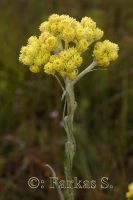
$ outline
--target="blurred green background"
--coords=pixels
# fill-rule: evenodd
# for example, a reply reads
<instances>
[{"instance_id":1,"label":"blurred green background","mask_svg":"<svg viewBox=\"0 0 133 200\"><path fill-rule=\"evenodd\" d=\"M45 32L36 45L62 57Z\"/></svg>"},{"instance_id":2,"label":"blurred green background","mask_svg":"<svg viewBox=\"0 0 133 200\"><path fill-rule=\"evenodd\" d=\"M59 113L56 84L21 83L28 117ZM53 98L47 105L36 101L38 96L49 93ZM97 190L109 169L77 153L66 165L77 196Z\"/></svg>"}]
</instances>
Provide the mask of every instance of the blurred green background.
<instances>
[{"instance_id":1,"label":"blurred green background","mask_svg":"<svg viewBox=\"0 0 133 200\"><path fill-rule=\"evenodd\" d=\"M124 200L128 183L133 180L133 75L133 1L131 0L66 0L0 0L0 200L49 200L58 199L58 195L56 191L48 188L48 178L52 174L43 164L50 164L56 172L58 177L64 179L63 167L64 157L64 145L66 138L62 125L62 106L60 101L61 95L61 90L58 84L53 78L42 73L37 75L29 72L28 68L20 64L18 61L19 52L22 45L25 45L29 36L39 34L38 28L41 22L53 13L64 14L68 14L80 20L84 16L89 16L96 20L98 26L104 30L104 37L118 43L120 47L119 58L116 62L112 63L109 69L105 71L93 71L78 83L75 90L78 103L75 120L75 135L77 143L77 153L75 157L73 173L81 180L92 179L99 181L102 176L109 177L110 182L114 185L114 189L102 190L98 188L94 190L86 190L80 189L77 191L76 200ZM32 189L28 187L27 181L31 176L35 176L42 180L46 180L46 184L44 188ZM84 57L84 63L83 68L93 60L87 53Z\"/></svg>"}]
</instances>

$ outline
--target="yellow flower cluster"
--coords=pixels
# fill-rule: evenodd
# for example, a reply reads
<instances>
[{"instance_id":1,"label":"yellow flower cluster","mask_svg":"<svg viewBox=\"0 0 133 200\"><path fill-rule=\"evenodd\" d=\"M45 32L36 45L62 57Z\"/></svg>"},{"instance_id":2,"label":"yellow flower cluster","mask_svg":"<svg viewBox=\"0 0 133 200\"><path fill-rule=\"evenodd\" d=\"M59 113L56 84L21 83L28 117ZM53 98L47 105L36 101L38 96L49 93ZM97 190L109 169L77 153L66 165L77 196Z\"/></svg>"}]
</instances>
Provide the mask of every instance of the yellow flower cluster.
<instances>
[{"instance_id":1,"label":"yellow flower cluster","mask_svg":"<svg viewBox=\"0 0 133 200\"><path fill-rule=\"evenodd\" d=\"M67 76L68 77L71 79L74 79L76 76L78 71L77 69L82 63L82 58L76 49L77 48L69 48L67 49L62 51L58 54L57 55L53 55L51 56L49 61L44 67L44 71L48 74L53 74L57 72L58 73L63 77Z\"/></svg>"},{"instance_id":2,"label":"yellow flower cluster","mask_svg":"<svg viewBox=\"0 0 133 200\"><path fill-rule=\"evenodd\" d=\"M133 199L133 183L132 183L130 184L129 184L128 188L128 192L126 193L126 197L129 199Z\"/></svg>"},{"instance_id":3,"label":"yellow flower cluster","mask_svg":"<svg viewBox=\"0 0 133 200\"><path fill-rule=\"evenodd\" d=\"M93 55L98 64L102 66L107 66L111 63L109 62L116 60L118 56L118 52L119 48L117 44L113 43L108 40L106 40L102 42L97 42L94 48Z\"/></svg>"},{"instance_id":4,"label":"yellow flower cluster","mask_svg":"<svg viewBox=\"0 0 133 200\"><path fill-rule=\"evenodd\" d=\"M54 14L49 17L47 21L45 21L40 25L40 29L41 33L38 38L35 36L30 37L26 46L22 47L20 54L19 60L24 64L29 66L29 67L32 72L37 73L42 69L48 74L52 74L57 73L63 77L67 76L71 79L75 79L78 72L78 68L82 63L82 59L81 54L86 51L91 43L96 41L100 39L103 35L103 31L96 27L96 24L91 18L87 17L82 18L81 22L77 21L76 19L72 18L67 15L60 15ZM113 43L106 42L98 43L95 48L94 53L95 59L101 64L105 63L107 65L109 61L113 60L117 57L115 52L117 48ZM109 53L105 53L103 49L107 49ZM107 57L102 60L102 56Z\"/></svg>"},{"instance_id":5,"label":"yellow flower cluster","mask_svg":"<svg viewBox=\"0 0 133 200\"><path fill-rule=\"evenodd\" d=\"M41 30L42 34L49 32L60 40L63 40L68 43L71 42L73 42L76 46L78 51L81 52L86 51L90 43L92 43L92 42L100 39L103 35L103 31L96 27L96 23L90 18L86 17L82 18L81 22L79 22L73 18L72 18L67 15L62 15L60 16L56 14L54 14L49 17L48 21L42 23L40 27L40 32Z\"/></svg>"},{"instance_id":6,"label":"yellow flower cluster","mask_svg":"<svg viewBox=\"0 0 133 200\"><path fill-rule=\"evenodd\" d=\"M36 38L38 37L33 36L29 38L27 46L22 47L21 50L19 59L20 61L21 62L26 65L30 66L30 70L34 73L38 73L41 69L41 66L47 63L50 57L50 53L46 48L46 46L42 43L41 43L39 39Z\"/></svg>"}]
</instances>

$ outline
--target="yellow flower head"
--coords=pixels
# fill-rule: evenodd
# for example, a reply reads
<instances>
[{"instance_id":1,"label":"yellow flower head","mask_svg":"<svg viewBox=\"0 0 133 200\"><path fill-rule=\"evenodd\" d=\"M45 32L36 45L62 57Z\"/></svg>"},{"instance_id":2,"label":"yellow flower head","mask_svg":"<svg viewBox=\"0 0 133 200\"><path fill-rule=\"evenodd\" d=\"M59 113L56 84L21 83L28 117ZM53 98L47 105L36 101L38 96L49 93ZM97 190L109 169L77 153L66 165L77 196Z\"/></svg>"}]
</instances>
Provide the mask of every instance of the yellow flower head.
<instances>
[{"instance_id":1,"label":"yellow flower head","mask_svg":"<svg viewBox=\"0 0 133 200\"><path fill-rule=\"evenodd\" d=\"M60 53L60 58L64 61L68 60L70 56L70 55L68 50L65 50Z\"/></svg>"},{"instance_id":2,"label":"yellow flower head","mask_svg":"<svg viewBox=\"0 0 133 200\"><path fill-rule=\"evenodd\" d=\"M82 17L81 24L84 26L82 27L87 27L91 29L95 29L96 27L96 22L95 22L89 17L84 17L83 19Z\"/></svg>"},{"instance_id":3,"label":"yellow flower head","mask_svg":"<svg viewBox=\"0 0 133 200\"><path fill-rule=\"evenodd\" d=\"M52 51L56 49L58 44L57 38L53 36L51 36L47 38L46 41L46 46L49 51Z\"/></svg>"},{"instance_id":4,"label":"yellow flower head","mask_svg":"<svg viewBox=\"0 0 133 200\"><path fill-rule=\"evenodd\" d=\"M31 72L36 73L40 72L40 70L39 66L33 65L31 67L30 65L30 70Z\"/></svg>"},{"instance_id":5,"label":"yellow flower head","mask_svg":"<svg viewBox=\"0 0 133 200\"><path fill-rule=\"evenodd\" d=\"M84 27L85 34L85 38L86 38L88 42L90 42L94 41L94 34L95 34L94 30L87 27L85 29Z\"/></svg>"},{"instance_id":6,"label":"yellow flower head","mask_svg":"<svg viewBox=\"0 0 133 200\"><path fill-rule=\"evenodd\" d=\"M49 23L50 22L46 21L42 23L39 28L41 32L48 31L49 29Z\"/></svg>"},{"instance_id":7,"label":"yellow flower head","mask_svg":"<svg viewBox=\"0 0 133 200\"><path fill-rule=\"evenodd\" d=\"M76 67L75 62L72 60L71 60L67 62L66 71L68 72L72 72Z\"/></svg>"},{"instance_id":8,"label":"yellow flower head","mask_svg":"<svg viewBox=\"0 0 133 200\"><path fill-rule=\"evenodd\" d=\"M74 61L75 65L75 66L80 67L82 63L83 59L79 54L75 55L74 55L72 59Z\"/></svg>"},{"instance_id":9,"label":"yellow flower head","mask_svg":"<svg viewBox=\"0 0 133 200\"><path fill-rule=\"evenodd\" d=\"M58 24L54 23L50 25L50 29L52 34L56 36L57 35L59 34L58 28Z\"/></svg>"},{"instance_id":10,"label":"yellow flower head","mask_svg":"<svg viewBox=\"0 0 133 200\"><path fill-rule=\"evenodd\" d=\"M43 65L43 64L47 63L50 57L50 54L46 49L43 51L40 50L34 60L34 63L39 66ZM44 53L45 51L45 55Z\"/></svg>"},{"instance_id":11,"label":"yellow flower head","mask_svg":"<svg viewBox=\"0 0 133 200\"><path fill-rule=\"evenodd\" d=\"M33 65L34 61L35 58L39 50L39 46L38 39L35 37L33 36L29 38L27 46L21 48L19 59L19 61L25 64L26 65Z\"/></svg>"},{"instance_id":12,"label":"yellow flower head","mask_svg":"<svg viewBox=\"0 0 133 200\"><path fill-rule=\"evenodd\" d=\"M53 14L49 17L48 21L51 23L56 23L60 20L60 16L57 14Z\"/></svg>"},{"instance_id":13,"label":"yellow flower head","mask_svg":"<svg viewBox=\"0 0 133 200\"><path fill-rule=\"evenodd\" d=\"M76 39L79 40L85 37L86 35L85 30L82 26L78 26L76 30Z\"/></svg>"},{"instance_id":14,"label":"yellow flower head","mask_svg":"<svg viewBox=\"0 0 133 200\"><path fill-rule=\"evenodd\" d=\"M94 58L98 63L99 65L104 66L108 66L112 60L113 61L116 60L118 56L118 52L119 48L117 44L113 43L108 40L106 40L102 42L99 42L95 45L93 53L94 57Z\"/></svg>"},{"instance_id":15,"label":"yellow flower head","mask_svg":"<svg viewBox=\"0 0 133 200\"><path fill-rule=\"evenodd\" d=\"M73 28L69 27L65 27L63 30L62 37L64 40L65 41L69 42L74 40L75 34L75 32Z\"/></svg>"},{"instance_id":16,"label":"yellow flower head","mask_svg":"<svg viewBox=\"0 0 133 200\"><path fill-rule=\"evenodd\" d=\"M71 27L71 23L69 19L63 19L65 20L60 20L60 23L58 25L58 29L61 33L66 27Z\"/></svg>"},{"instance_id":17,"label":"yellow flower head","mask_svg":"<svg viewBox=\"0 0 133 200\"><path fill-rule=\"evenodd\" d=\"M47 31L43 31L45 32L41 33L40 37L39 35L39 40L41 44L45 44L46 39L51 36L49 32Z\"/></svg>"},{"instance_id":18,"label":"yellow flower head","mask_svg":"<svg viewBox=\"0 0 133 200\"><path fill-rule=\"evenodd\" d=\"M19 61L25 65L29 66L30 72L37 73L44 69L44 72L48 74L53 74L57 73L59 75L63 77L68 77L71 79L75 79L78 73L78 69L81 65L83 61L82 53L88 50L89 45L96 41L101 39L103 35L103 31L96 27L96 23L91 18L87 17L83 17L80 22L73 18L68 15L64 15L52 14L48 19L48 20L43 22L39 27L40 31L40 35L38 37L34 36L30 37L26 46L22 47L20 52ZM115 44L107 40L103 41L105 42L100 42L96 43L93 53L94 59L100 65L108 66L111 61L115 60L118 56L118 45Z\"/></svg>"},{"instance_id":19,"label":"yellow flower head","mask_svg":"<svg viewBox=\"0 0 133 200\"><path fill-rule=\"evenodd\" d=\"M103 36L103 31L101 29L97 28L96 27L94 34L93 33L94 40L100 40Z\"/></svg>"},{"instance_id":20,"label":"yellow flower head","mask_svg":"<svg viewBox=\"0 0 133 200\"><path fill-rule=\"evenodd\" d=\"M78 42L76 47L79 52L83 52L86 51L89 45L88 41L85 39L81 39L79 42L79 44Z\"/></svg>"},{"instance_id":21,"label":"yellow flower head","mask_svg":"<svg viewBox=\"0 0 133 200\"><path fill-rule=\"evenodd\" d=\"M77 75L77 71L73 70L75 71L73 71L67 74L69 75L67 75L70 79L74 80L75 79Z\"/></svg>"},{"instance_id":22,"label":"yellow flower head","mask_svg":"<svg viewBox=\"0 0 133 200\"><path fill-rule=\"evenodd\" d=\"M53 61L53 65L54 69L58 71L62 69L63 65L63 64L62 60L58 57Z\"/></svg>"},{"instance_id":23,"label":"yellow flower head","mask_svg":"<svg viewBox=\"0 0 133 200\"><path fill-rule=\"evenodd\" d=\"M48 62L44 67L44 72L50 75L50 74L54 74L54 71L52 63L50 63Z\"/></svg>"},{"instance_id":24,"label":"yellow flower head","mask_svg":"<svg viewBox=\"0 0 133 200\"><path fill-rule=\"evenodd\" d=\"M34 43L35 45L38 41L38 40L36 36L31 36L28 40L28 44L31 45Z\"/></svg>"},{"instance_id":25,"label":"yellow flower head","mask_svg":"<svg viewBox=\"0 0 133 200\"><path fill-rule=\"evenodd\" d=\"M126 197L129 199L133 199L133 183L132 183L130 184L129 184L128 188L128 192L126 193Z\"/></svg>"}]
</instances>

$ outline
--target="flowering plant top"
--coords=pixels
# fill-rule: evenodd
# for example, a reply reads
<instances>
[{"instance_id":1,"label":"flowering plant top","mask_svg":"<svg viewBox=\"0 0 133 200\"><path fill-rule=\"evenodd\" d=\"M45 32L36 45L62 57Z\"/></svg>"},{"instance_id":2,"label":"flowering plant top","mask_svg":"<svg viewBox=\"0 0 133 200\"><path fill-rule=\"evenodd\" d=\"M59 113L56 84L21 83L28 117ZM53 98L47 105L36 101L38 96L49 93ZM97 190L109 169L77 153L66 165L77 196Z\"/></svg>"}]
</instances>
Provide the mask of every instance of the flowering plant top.
<instances>
[{"instance_id":1,"label":"flowering plant top","mask_svg":"<svg viewBox=\"0 0 133 200\"><path fill-rule=\"evenodd\" d=\"M52 14L48 19L48 21L43 22L40 26L41 33L39 37L33 36L28 39L28 44L21 49L19 60L24 64L29 66L30 71L37 73L43 69L45 73L55 76L59 83L63 91L61 100L64 102L63 115L63 124L65 131L67 135L67 140L65 144L66 159L64 168L66 181L72 181L72 173L73 161L76 150L76 143L73 132L73 124L74 116L77 105L75 98L74 87L75 83L79 81L82 77L94 69L95 66L108 66L111 61L115 60L118 56L118 52L119 48L117 44L113 43L108 40L102 42L98 41L103 37L103 31L96 27L96 23L92 19L88 17L83 17L80 22L75 19L70 17L67 15L62 15ZM83 61L83 52L85 52L93 42L97 42L94 46L93 55L92 53L93 59L92 63L81 72L79 72L79 68ZM61 200L65 200L64 195L65 194L67 200L75 200L75 192L73 187L67 188L64 194L59 186L57 189ZM49 167L52 172L55 178L55 173L51 167ZM63 77L63 81L61 80L59 76Z\"/></svg>"},{"instance_id":2,"label":"flowering plant top","mask_svg":"<svg viewBox=\"0 0 133 200\"><path fill-rule=\"evenodd\" d=\"M97 65L102 66L108 66L110 63L110 61L114 61L118 56L118 52L119 48L117 44L113 43L108 40L101 42L96 42L99 40L103 37L103 31L96 27L96 23L91 18L87 17L83 17L80 22L73 18L66 15L62 15L52 14L48 19L48 21L43 22L40 26L40 30L41 34L37 37L32 35L28 40L28 44L21 49L19 60L24 64L29 66L30 71L36 73L40 72L43 68L45 73L55 75L59 75L63 77L63 78L67 77L72 80L76 78L79 72L79 68L83 61L82 55L94 41L96 43L94 47L93 54L93 60Z\"/></svg>"}]
</instances>

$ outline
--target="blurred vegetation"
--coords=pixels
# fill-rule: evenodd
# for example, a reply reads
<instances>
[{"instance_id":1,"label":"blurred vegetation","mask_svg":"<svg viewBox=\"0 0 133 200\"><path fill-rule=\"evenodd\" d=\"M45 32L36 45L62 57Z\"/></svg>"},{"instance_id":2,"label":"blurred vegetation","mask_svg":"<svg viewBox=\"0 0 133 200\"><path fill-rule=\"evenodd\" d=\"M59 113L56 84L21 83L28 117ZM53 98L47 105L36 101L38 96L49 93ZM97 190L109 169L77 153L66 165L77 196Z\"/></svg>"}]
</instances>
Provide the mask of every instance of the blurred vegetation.
<instances>
[{"instance_id":1,"label":"blurred vegetation","mask_svg":"<svg viewBox=\"0 0 133 200\"><path fill-rule=\"evenodd\" d=\"M133 7L133 0L114 0L110 1L94 0L68 0L64 1L58 0L11 0L0 0L0 200L37 200L58 199L58 194L47 187L34 190L29 188L27 184L28 177L37 176L40 180L43 179L47 180L51 174L44 164L51 164L60 178L64 178L63 170L64 150L65 134L62 127L61 115L62 107L60 101L61 91L58 85L54 79L45 75L44 73L37 75L30 73L29 70L18 62L18 57L21 46L25 44L29 36L38 34L38 25L52 13L68 14L79 19L83 16L91 16L105 32L104 38L108 38L120 45L120 55L118 60L106 71L94 71L87 75L76 87L77 100L79 105L77 110L75 122L75 135L77 142L77 153L75 158L74 175L83 180L90 179L94 179L98 180L104 176L108 176L114 187L112 190L78 190L76 199L93 200L124 200L128 183L133 180L133 81L132 77L133 73L133 17L132 13ZM89 51L84 57L85 61L83 67L90 63Z\"/></svg>"}]
</instances>

